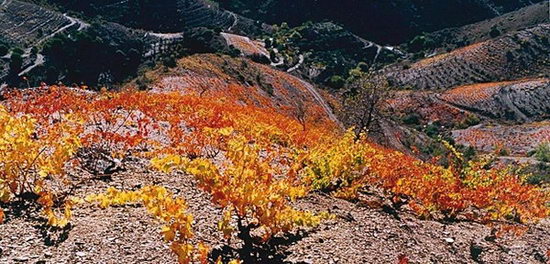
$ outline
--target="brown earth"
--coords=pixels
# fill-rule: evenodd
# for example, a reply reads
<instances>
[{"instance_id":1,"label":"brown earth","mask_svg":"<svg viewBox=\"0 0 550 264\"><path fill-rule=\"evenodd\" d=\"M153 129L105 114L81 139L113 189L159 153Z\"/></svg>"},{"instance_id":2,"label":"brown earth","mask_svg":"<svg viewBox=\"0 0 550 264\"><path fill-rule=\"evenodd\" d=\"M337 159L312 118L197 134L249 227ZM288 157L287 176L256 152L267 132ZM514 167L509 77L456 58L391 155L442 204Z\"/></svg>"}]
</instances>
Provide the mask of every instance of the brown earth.
<instances>
[{"instance_id":1,"label":"brown earth","mask_svg":"<svg viewBox=\"0 0 550 264\"><path fill-rule=\"evenodd\" d=\"M546 220L530 227L524 235L518 237L511 235L496 238L489 226L471 222L444 222L420 220L404 209L397 212L364 206L335 198L321 193L314 193L296 203L298 208L316 211L329 211L337 217L316 228L298 231L285 237L279 236L255 251L254 263L396 263L400 256L405 256L413 263L544 263L550 261L547 252L550 248L550 221ZM159 233L160 226L146 213L144 208L136 206L115 207L103 210L94 205L84 204L74 209L74 216L69 229L56 231L46 228L36 209L24 203L13 203L7 213L6 223L0 226L0 263L174 263L176 259ZM214 249L212 258L222 254L224 258L239 257L239 246L234 239L229 247L223 247L222 235L215 226L221 218L221 211L210 202L208 195L199 190L192 176L179 173L165 174L149 171L146 161L125 163L128 170L100 179L82 171L74 171L72 178L84 181L76 188L75 195L82 197L87 194L101 192L112 186L129 190L152 184L165 186L178 195L185 198L195 219L194 228L196 239L211 245ZM375 194L364 193L364 198L368 200L384 200Z\"/></svg>"},{"instance_id":2,"label":"brown earth","mask_svg":"<svg viewBox=\"0 0 550 264\"><path fill-rule=\"evenodd\" d=\"M396 64L385 68L382 73L393 85L404 88L410 88L428 90L442 90L461 85L508 80L530 77L541 77L550 75L549 61L550 47L548 40L550 25L542 23L536 26L515 32L506 34L494 39L480 42L445 53L421 60L410 65L402 64Z\"/></svg>"},{"instance_id":3,"label":"brown earth","mask_svg":"<svg viewBox=\"0 0 550 264\"><path fill-rule=\"evenodd\" d=\"M455 49L473 43L484 41L493 38L490 33L494 28L501 34L510 33L519 30L535 26L541 23L546 23L550 22L550 18L548 14L549 5L549 1L542 1L508 13L506 13L500 16L460 27L448 28L427 34L427 37L432 39L439 44L436 51L443 51L446 49Z\"/></svg>"}]
</instances>

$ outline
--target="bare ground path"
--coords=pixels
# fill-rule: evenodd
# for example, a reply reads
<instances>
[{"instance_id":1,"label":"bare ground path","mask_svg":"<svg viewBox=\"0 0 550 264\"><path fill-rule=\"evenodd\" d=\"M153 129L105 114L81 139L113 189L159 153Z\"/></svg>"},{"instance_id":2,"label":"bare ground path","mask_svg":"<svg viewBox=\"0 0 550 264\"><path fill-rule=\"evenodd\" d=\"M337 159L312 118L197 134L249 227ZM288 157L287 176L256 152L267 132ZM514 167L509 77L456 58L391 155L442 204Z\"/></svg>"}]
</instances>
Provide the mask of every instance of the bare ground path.
<instances>
[{"instance_id":1,"label":"bare ground path","mask_svg":"<svg viewBox=\"0 0 550 264\"><path fill-rule=\"evenodd\" d=\"M227 30L229 32L231 32L234 27L238 24L238 15L233 12L229 11L225 11L228 12L234 19L234 20L232 24Z\"/></svg>"},{"instance_id":2,"label":"bare ground path","mask_svg":"<svg viewBox=\"0 0 550 264\"><path fill-rule=\"evenodd\" d=\"M333 112L331 108L326 102L313 85L299 78L295 77L293 77L298 79L321 106L324 110L331 120L340 125L341 125L341 123Z\"/></svg>"}]
</instances>

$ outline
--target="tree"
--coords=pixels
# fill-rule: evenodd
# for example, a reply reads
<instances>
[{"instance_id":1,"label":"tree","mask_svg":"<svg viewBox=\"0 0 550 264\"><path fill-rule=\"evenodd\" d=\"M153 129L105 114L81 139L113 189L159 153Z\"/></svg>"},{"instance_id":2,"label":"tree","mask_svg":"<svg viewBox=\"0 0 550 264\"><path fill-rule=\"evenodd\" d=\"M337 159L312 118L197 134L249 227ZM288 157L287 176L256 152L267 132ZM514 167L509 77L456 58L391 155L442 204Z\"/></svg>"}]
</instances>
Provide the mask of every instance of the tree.
<instances>
[{"instance_id":1,"label":"tree","mask_svg":"<svg viewBox=\"0 0 550 264\"><path fill-rule=\"evenodd\" d=\"M538 161L543 162L550 162L550 143L548 142L544 143L543 143L538 146L535 151L534 156Z\"/></svg>"},{"instance_id":2,"label":"tree","mask_svg":"<svg viewBox=\"0 0 550 264\"><path fill-rule=\"evenodd\" d=\"M6 46L2 44L0 44L0 56L4 56L9 52L9 48Z\"/></svg>"},{"instance_id":3,"label":"tree","mask_svg":"<svg viewBox=\"0 0 550 264\"><path fill-rule=\"evenodd\" d=\"M374 78L370 75L367 74L349 84L342 95L343 101L341 115L341 119L347 127L354 127L357 135L358 136L363 133L369 134L380 119L384 116L383 105L390 96L391 94L390 90L391 90L387 80L382 80L378 78Z\"/></svg>"},{"instance_id":4,"label":"tree","mask_svg":"<svg viewBox=\"0 0 550 264\"><path fill-rule=\"evenodd\" d=\"M12 53L10 59L10 70L12 73L16 73L20 71L22 67L23 61L22 55L20 53L16 53L15 51L13 52Z\"/></svg>"},{"instance_id":5,"label":"tree","mask_svg":"<svg viewBox=\"0 0 550 264\"><path fill-rule=\"evenodd\" d=\"M341 89L345 84L345 79L339 75L334 75L328 80L327 85L330 87L336 89Z\"/></svg>"},{"instance_id":6,"label":"tree","mask_svg":"<svg viewBox=\"0 0 550 264\"><path fill-rule=\"evenodd\" d=\"M168 56L163 59L163 65L168 68L173 68L177 66L177 61L175 57L173 56Z\"/></svg>"},{"instance_id":7,"label":"tree","mask_svg":"<svg viewBox=\"0 0 550 264\"><path fill-rule=\"evenodd\" d=\"M308 113L307 112L307 108L304 103L301 99L297 99L295 103L295 107L293 109L292 114L301 125L304 132L308 128L306 127L307 123L307 117Z\"/></svg>"},{"instance_id":8,"label":"tree","mask_svg":"<svg viewBox=\"0 0 550 264\"><path fill-rule=\"evenodd\" d=\"M501 35L501 31L496 27L496 25L492 27L489 33L490 37L495 38Z\"/></svg>"}]
</instances>

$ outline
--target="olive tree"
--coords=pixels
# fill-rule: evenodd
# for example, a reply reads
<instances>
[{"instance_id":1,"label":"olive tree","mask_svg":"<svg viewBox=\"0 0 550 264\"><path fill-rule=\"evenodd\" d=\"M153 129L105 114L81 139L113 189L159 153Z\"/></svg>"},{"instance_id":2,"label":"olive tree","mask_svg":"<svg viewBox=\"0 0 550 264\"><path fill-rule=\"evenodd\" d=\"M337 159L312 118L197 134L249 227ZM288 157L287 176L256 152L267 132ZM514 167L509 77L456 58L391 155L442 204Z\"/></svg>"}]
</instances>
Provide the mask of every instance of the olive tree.
<instances>
[{"instance_id":1,"label":"olive tree","mask_svg":"<svg viewBox=\"0 0 550 264\"><path fill-rule=\"evenodd\" d=\"M368 135L376 130L379 121L387 115L385 105L387 101L392 95L390 86L387 80L374 77L368 73L358 78L352 80L346 87L342 95L342 109L340 115L341 121L348 127L354 127L357 135L364 133Z\"/></svg>"}]
</instances>

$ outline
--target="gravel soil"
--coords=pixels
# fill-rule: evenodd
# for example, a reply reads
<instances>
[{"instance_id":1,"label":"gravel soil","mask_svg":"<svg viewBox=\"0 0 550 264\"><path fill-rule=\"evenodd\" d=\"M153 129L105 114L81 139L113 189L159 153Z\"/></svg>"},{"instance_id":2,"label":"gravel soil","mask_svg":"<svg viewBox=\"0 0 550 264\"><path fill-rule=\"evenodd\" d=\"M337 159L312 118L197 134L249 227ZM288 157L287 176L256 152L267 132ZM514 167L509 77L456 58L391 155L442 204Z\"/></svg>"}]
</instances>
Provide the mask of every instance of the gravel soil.
<instances>
[{"instance_id":1,"label":"gravel soil","mask_svg":"<svg viewBox=\"0 0 550 264\"><path fill-rule=\"evenodd\" d=\"M448 223L436 221L420 220L405 210L393 212L377 208L371 208L319 193L314 193L294 204L298 208L316 211L329 211L337 217L313 229L296 231L285 236L279 236L252 252L254 261L246 261L252 263L397 263L399 258L407 258L410 263L549 263L550 237L550 221L546 219L530 227L526 233L520 236L508 235L496 238L489 226L465 221ZM175 263L176 259L159 233L160 226L141 206L127 206L104 209L86 203L75 208L70 226L63 230L53 230L45 226L38 209L32 203L17 201L3 207L6 211L6 222L0 226L0 263ZM184 197L189 205L189 212L194 215L196 240L204 242L213 248L213 259L221 254L225 259L237 257L245 260L250 252L243 253L237 239L233 239L228 247L217 229L217 223L221 218L221 210L211 203L208 195L198 189L192 176L179 173L166 174L149 171L146 165L136 163L125 170L99 180L84 172L72 173L82 182L75 191L75 196L82 197L88 194L102 192L111 186L131 190L152 184L165 186L178 195Z\"/></svg>"}]
</instances>

